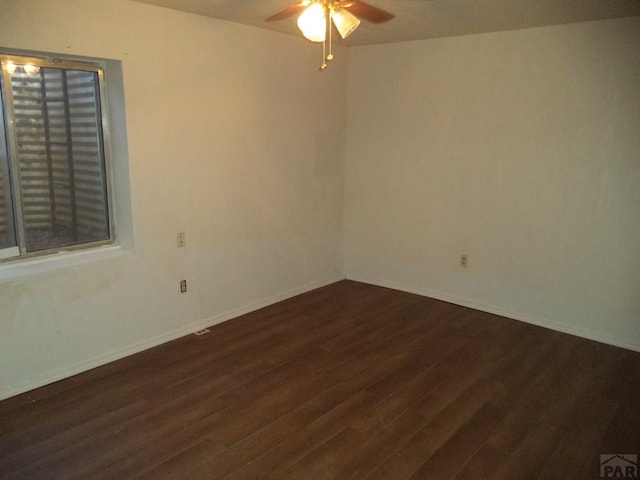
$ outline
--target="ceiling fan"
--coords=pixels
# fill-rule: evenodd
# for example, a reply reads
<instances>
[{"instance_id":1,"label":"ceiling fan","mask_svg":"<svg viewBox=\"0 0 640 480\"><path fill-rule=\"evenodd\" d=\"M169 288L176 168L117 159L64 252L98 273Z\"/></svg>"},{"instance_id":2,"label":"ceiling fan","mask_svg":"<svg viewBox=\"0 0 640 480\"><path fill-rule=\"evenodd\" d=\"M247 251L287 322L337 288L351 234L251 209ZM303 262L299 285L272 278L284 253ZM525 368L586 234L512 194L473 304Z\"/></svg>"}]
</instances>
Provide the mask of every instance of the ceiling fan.
<instances>
[{"instance_id":1,"label":"ceiling fan","mask_svg":"<svg viewBox=\"0 0 640 480\"><path fill-rule=\"evenodd\" d=\"M359 0L299 0L283 9L266 19L267 22L284 20L299 13L297 24L303 35L311 41L323 43L323 59L319 70L325 70L328 66L327 62L333 60L332 47L332 23L343 39L349 36L360 24L362 19L375 24L383 23L393 19L395 15Z\"/></svg>"}]
</instances>

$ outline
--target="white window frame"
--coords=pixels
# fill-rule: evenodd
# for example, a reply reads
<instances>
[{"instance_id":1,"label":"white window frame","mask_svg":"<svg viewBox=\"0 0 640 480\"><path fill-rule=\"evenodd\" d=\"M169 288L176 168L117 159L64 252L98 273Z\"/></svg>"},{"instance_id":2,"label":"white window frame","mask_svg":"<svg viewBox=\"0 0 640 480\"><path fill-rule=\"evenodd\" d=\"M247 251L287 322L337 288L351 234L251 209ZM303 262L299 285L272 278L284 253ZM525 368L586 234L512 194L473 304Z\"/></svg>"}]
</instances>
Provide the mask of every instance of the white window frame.
<instances>
[{"instance_id":1,"label":"white window frame","mask_svg":"<svg viewBox=\"0 0 640 480\"><path fill-rule=\"evenodd\" d=\"M2 70L3 80L3 103L2 107L5 125L0 125L6 132L7 146L0 145L0 149L4 147L8 156L6 160L13 172L17 172L17 160L14 150L16 142L16 131L14 127L12 106L11 77L4 66L10 63L17 65L33 65L37 67L89 71L97 74L99 99L100 103L101 145L103 153L105 180L105 193L108 216L108 224L109 238L98 241L90 241L73 245L56 247L44 250L32 251L27 251L23 227L16 228L16 240L17 246L0 249L0 268L4 265L25 260L50 256L66 252L73 252L114 245L116 241L116 226L113 193L114 189L113 180L109 102L107 96L107 86L105 78L105 62L95 61L88 61L56 56L36 56L8 52L0 49L0 60L3 66ZM21 202L22 198L18 181L13 181L11 186L13 197L12 211L17 225L23 225ZM4 153L0 153L4 158Z\"/></svg>"}]
</instances>

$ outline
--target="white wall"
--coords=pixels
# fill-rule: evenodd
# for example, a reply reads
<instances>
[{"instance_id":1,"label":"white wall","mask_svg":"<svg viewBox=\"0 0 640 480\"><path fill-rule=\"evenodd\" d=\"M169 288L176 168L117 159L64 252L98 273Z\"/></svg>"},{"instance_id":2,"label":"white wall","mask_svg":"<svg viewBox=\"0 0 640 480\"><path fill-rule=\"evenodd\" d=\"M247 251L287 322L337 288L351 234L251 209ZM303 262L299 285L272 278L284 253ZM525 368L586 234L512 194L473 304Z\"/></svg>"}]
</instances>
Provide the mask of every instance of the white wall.
<instances>
[{"instance_id":1,"label":"white wall","mask_svg":"<svg viewBox=\"0 0 640 480\"><path fill-rule=\"evenodd\" d=\"M347 51L340 50L330 68L322 74L317 71L318 47L294 37L121 0L0 0L0 47L106 58L123 62L133 227L133 250L106 259L14 278L0 265L0 398L49 382L311 288L343 278L342 165L345 113L344 103ZM187 248L176 249L176 232L186 231ZM188 279L189 293L180 295L178 281Z\"/></svg>"},{"instance_id":2,"label":"white wall","mask_svg":"<svg viewBox=\"0 0 640 480\"><path fill-rule=\"evenodd\" d=\"M348 81L347 169L345 182L346 270L349 278L425 294L565 331L640 350L640 18L635 18L350 49ZM458 266L461 253L471 256L468 270Z\"/></svg>"}]
</instances>

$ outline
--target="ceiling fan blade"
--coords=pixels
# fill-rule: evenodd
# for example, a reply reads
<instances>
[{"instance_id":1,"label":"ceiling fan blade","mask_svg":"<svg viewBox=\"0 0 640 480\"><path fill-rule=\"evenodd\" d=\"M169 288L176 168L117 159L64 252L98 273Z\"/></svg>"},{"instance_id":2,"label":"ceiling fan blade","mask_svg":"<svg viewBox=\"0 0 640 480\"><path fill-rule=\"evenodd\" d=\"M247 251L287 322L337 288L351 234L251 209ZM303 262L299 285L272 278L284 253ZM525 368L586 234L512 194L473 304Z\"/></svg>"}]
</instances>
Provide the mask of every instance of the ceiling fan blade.
<instances>
[{"instance_id":1,"label":"ceiling fan blade","mask_svg":"<svg viewBox=\"0 0 640 480\"><path fill-rule=\"evenodd\" d=\"M353 0L352 5L345 5L344 8L356 16L369 22L377 24L386 22L395 18L394 14L388 12L358 0Z\"/></svg>"},{"instance_id":2,"label":"ceiling fan blade","mask_svg":"<svg viewBox=\"0 0 640 480\"><path fill-rule=\"evenodd\" d=\"M268 22L277 21L283 20L292 16L299 12L307 6L308 6L308 2L302 1L288 6L273 15L269 17L264 21Z\"/></svg>"}]
</instances>

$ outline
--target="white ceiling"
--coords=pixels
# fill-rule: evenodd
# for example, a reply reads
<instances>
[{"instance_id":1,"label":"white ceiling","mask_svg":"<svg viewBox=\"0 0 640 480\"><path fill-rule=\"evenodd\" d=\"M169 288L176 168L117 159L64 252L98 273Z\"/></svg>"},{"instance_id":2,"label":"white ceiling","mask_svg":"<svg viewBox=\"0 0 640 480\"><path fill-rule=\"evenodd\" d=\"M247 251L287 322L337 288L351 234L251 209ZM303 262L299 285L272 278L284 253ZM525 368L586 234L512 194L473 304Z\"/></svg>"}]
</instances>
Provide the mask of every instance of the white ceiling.
<instances>
[{"instance_id":1,"label":"white ceiling","mask_svg":"<svg viewBox=\"0 0 640 480\"><path fill-rule=\"evenodd\" d=\"M640 0L366 0L370 4L395 14L396 18L385 24L375 25L363 22L356 32L341 43L349 46L375 44L525 28L633 16L640 16ZM295 16L283 21L267 23L263 20L292 3L296 0L133 0L145 3L292 34L300 35L297 29Z\"/></svg>"}]
</instances>

